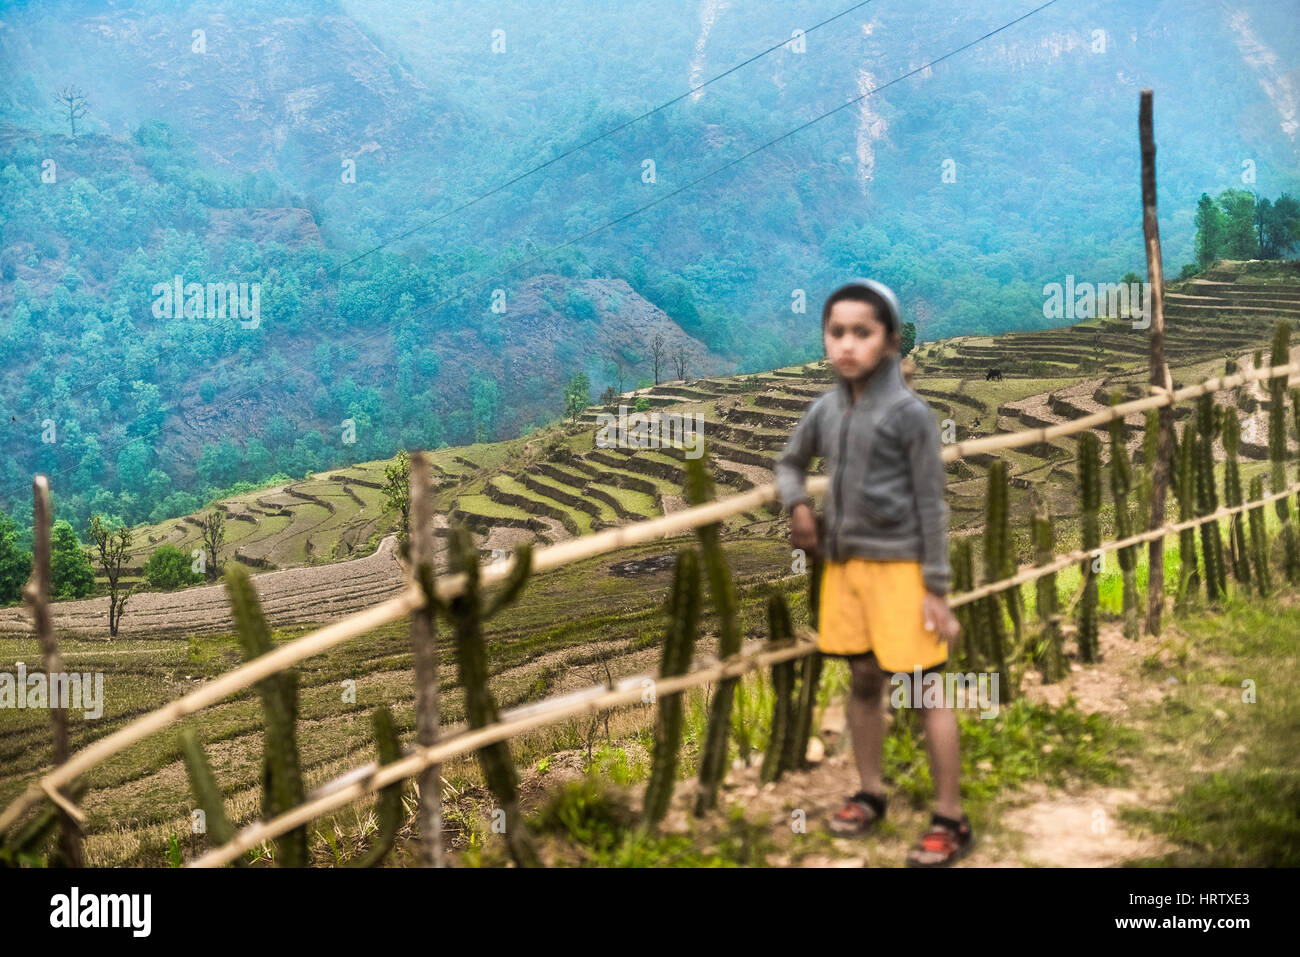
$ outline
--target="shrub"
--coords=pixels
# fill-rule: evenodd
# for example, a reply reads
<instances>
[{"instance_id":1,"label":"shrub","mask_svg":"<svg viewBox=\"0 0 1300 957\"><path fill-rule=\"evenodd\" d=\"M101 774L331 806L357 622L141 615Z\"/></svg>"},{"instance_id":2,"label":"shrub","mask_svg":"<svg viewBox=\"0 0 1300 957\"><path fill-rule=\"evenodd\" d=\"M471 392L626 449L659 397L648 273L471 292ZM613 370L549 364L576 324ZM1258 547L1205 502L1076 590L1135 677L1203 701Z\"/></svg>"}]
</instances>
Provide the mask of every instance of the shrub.
<instances>
[{"instance_id":1,"label":"shrub","mask_svg":"<svg viewBox=\"0 0 1300 957\"><path fill-rule=\"evenodd\" d=\"M143 568L143 575L151 587L164 590L171 590L202 581L202 577L193 571L189 557L174 545L168 543L162 545L152 553Z\"/></svg>"}]
</instances>

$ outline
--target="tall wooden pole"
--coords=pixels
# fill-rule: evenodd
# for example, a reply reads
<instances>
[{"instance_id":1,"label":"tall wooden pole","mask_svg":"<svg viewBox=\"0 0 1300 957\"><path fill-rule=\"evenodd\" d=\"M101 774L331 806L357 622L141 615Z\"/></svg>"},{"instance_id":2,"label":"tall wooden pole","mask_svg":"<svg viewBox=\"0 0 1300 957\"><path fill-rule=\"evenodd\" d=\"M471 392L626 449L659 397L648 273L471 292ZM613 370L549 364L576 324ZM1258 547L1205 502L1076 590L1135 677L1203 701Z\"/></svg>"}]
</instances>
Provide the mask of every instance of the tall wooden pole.
<instances>
[{"instance_id":1,"label":"tall wooden pole","mask_svg":"<svg viewBox=\"0 0 1300 957\"><path fill-rule=\"evenodd\" d=\"M45 673L50 677L63 674L62 660L53 631L49 605L51 588L51 515L48 477L38 474L33 480L33 571L23 596L31 607ZM59 848L65 867L84 867L81 834L77 822L65 813L60 814ZM49 702L52 739L53 764L57 767L68 759L67 711L51 698ZM53 689L54 681L47 683Z\"/></svg>"},{"instance_id":2,"label":"tall wooden pole","mask_svg":"<svg viewBox=\"0 0 1300 957\"><path fill-rule=\"evenodd\" d=\"M1139 123L1142 169L1143 225L1149 281L1151 314L1149 333L1150 359L1150 384L1153 390L1163 389L1172 391L1172 380L1166 363L1164 350L1163 276L1157 214L1152 89L1141 90ZM1148 531L1164 526L1172 442L1173 412L1171 405L1159 406L1157 415L1158 431L1155 462L1152 473L1152 495ZM1164 569L1163 538L1155 538L1149 544L1148 607L1145 625L1147 632L1153 635L1160 634L1164 599Z\"/></svg>"},{"instance_id":3,"label":"tall wooden pole","mask_svg":"<svg viewBox=\"0 0 1300 957\"><path fill-rule=\"evenodd\" d=\"M430 461L424 451L411 453L409 483L410 512L409 553L413 576L425 591L425 605L412 611L410 632L414 655L418 745L429 748L437 743L439 728L439 696L435 609L433 603L433 496ZM434 764L424 769L417 778L419 791L420 861L422 867L442 867L441 765Z\"/></svg>"}]
</instances>

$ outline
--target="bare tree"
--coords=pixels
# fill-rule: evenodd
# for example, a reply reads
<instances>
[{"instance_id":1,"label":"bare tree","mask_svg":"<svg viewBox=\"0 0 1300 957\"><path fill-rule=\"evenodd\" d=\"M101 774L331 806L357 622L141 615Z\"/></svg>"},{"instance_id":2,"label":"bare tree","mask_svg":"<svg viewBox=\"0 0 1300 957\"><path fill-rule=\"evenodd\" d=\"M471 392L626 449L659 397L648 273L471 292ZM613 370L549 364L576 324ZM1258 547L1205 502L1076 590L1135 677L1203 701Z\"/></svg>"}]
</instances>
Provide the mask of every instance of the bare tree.
<instances>
[{"instance_id":1,"label":"bare tree","mask_svg":"<svg viewBox=\"0 0 1300 957\"><path fill-rule=\"evenodd\" d=\"M614 368L617 380L617 390L620 395L623 391L623 386L627 362L618 346L610 337L605 336L601 350L606 361L610 363Z\"/></svg>"},{"instance_id":2,"label":"bare tree","mask_svg":"<svg viewBox=\"0 0 1300 957\"><path fill-rule=\"evenodd\" d=\"M205 570L207 576L210 580L216 578L219 572L219 561L220 551L224 543L224 534L225 512L219 508L215 508L211 513L198 519L201 531L202 543L208 554L208 562Z\"/></svg>"},{"instance_id":3,"label":"bare tree","mask_svg":"<svg viewBox=\"0 0 1300 957\"><path fill-rule=\"evenodd\" d=\"M625 362L621 356L614 356L611 360L615 367L617 379L617 392L621 395L624 390Z\"/></svg>"},{"instance_id":4,"label":"bare tree","mask_svg":"<svg viewBox=\"0 0 1300 957\"><path fill-rule=\"evenodd\" d=\"M657 387L659 383L660 368L666 357L666 341L663 333L656 333L653 338L651 344L651 353L654 375L654 383Z\"/></svg>"},{"instance_id":5,"label":"bare tree","mask_svg":"<svg viewBox=\"0 0 1300 957\"><path fill-rule=\"evenodd\" d=\"M79 88L67 86L54 97L62 106L61 112L65 115L70 125L71 135L74 140L76 136L76 126L77 120L85 116L88 111L86 103L86 97Z\"/></svg>"},{"instance_id":6,"label":"bare tree","mask_svg":"<svg viewBox=\"0 0 1300 957\"><path fill-rule=\"evenodd\" d=\"M110 637L115 637L118 633L121 618L126 602L134 590L134 586L123 591L121 587L121 578L123 562L132 542L131 530L123 525L112 527L98 514L92 514L88 531L99 553L99 563L108 583L110 601L109 618Z\"/></svg>"},{"instance_id":7,"label":"bare tree","mask_svg":"<svg viewBox=\"0 0 1300 957\"><path fill-rule=\"evenodd\" d=\"M685 380L686 374L687 359L688 359L686 346L684 342L678 344L672 354L672 359L676 374L677 380Z\"/></svg>"}]
</instances>

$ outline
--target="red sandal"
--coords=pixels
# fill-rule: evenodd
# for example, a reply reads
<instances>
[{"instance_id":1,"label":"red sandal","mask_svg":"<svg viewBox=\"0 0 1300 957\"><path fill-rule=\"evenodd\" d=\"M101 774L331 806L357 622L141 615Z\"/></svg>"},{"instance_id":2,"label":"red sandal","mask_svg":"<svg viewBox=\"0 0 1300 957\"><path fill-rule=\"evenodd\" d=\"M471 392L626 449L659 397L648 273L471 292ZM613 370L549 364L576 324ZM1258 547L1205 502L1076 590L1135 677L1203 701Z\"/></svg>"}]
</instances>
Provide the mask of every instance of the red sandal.
<instances>
[{"instance_id":1,"label":"red sandal","mask_svg":"<svg viewBox=\"0 0 1300 957\"><path fill-rule=\"evenodd\" d=\"M931 827L909 851L906 862L908 867L941 867L948 866L968 853L973 843L973 832L967 815L963 814L960 821L932 812Z\"/></svg>"},{"instance_id":2,"label":"red sandal","mask_svg":"<svg viewBox=\"0 0 1300 957\"><path fill-rule=\"evenodd\" d=\"M846 799L845 804L832 816L829 827L832 833L842 836L857 836L867 833L884 817L886 808L886 796L860 791Z\"/></svg>"}]
</instances>

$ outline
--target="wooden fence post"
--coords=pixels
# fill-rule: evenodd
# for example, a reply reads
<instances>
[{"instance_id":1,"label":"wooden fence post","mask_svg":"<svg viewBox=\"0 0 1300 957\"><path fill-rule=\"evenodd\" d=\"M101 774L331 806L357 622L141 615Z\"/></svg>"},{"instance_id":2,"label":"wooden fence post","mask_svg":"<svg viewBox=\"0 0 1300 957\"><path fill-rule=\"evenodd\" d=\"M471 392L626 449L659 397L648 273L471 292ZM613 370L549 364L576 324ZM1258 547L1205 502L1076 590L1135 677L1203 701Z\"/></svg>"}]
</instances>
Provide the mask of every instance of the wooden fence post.
<instances>
[{"instance_id":1,"label":"wooden fence post","mask_svg":"<svg viewBox=\"0 0 1300 957\"><path fill-rule=\"evenodd\" d=\"M61 656L53 630L49 606L51 587L51 558L50 541L52 520L48 476L38 474L33 481L33 571L24 595L32 610L35 629L41 650L44 672L50 677L63 672ZM84 860L81 833L76 821L60 808L59 851L66 867L84 867ZM51 698L49 705L52 739L53 765L64 764L68 756L67 711Z\"/></svg>"},{"instance_id":2,"label":"wooden fence post","mask_svg":"<svg viewBox=\"0 0 1300 957\"><path fill-rule=\"evenodd\" d=\"M425 604L411 613L410 636L413 649L416 692L417 742L420 747L430 747L437 742L440 724L438 666L433 568L433 494L430 462L425 452L417 451L410 455L410 524L409 553L413 578L421 587L425 596ZM424 867L443 867L441 796L441 765L429 765L417 778L419 799L420 865Z\"/></svg>"},{"instance_id":3,"label":"wooden fence post","mask_svg":"<svg viewBox=\"0 0 1300 957\"><path fill-rule=\"evenodd\" d=\"M1163 276L1157 214L1152 89L1143 89L1140 95L1139 127L1142 169L1143 226L1147 264L1151 312L1149 335L1149 381L1153 389L1174 390L1164 353ZM1148 530L1155 530L1165 524L1165 506L1169 479L1173 426L1173 411L1171 405L1161 405L1157 413L1158 435L1152 481L1151 509ZM1149 542L1148 605L1145 630L1152 635L1160 635L1164 602L1164 545L1162 536Z\"/></svg>"}]
</instances>

